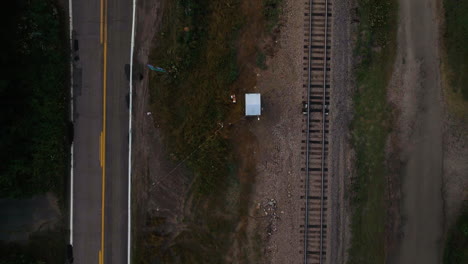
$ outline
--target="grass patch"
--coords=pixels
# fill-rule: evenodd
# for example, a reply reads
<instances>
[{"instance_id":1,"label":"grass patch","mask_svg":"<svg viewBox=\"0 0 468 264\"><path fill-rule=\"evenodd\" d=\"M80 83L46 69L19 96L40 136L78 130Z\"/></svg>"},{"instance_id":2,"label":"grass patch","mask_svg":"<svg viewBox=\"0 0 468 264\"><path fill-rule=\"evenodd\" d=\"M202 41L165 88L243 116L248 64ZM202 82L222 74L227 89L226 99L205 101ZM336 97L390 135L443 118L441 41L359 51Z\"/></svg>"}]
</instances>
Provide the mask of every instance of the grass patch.
<instances>
[{"instance_id":1,"label":"grass patch","mask_svg":"<svg viewBox=\"0 0 468 264\"><path fill-rule=\"evenodd\" d=\"M445 97L450 114L451 113L463 120L468 116L468 48L466 44L468 40L468 16L466 15L468 11L468 0L454 1L443 0L445 15L445 19L443 39L443 48L441 52L442 56L442 75L444 83Z\"/></svg>"},{"instance_id":2,"label":"grass patch","mask_svg":"<svg viewBox=\"0 0 468 264\"><path fill-rule=\"evenodd\" d=\"M239 4L237 0L229 0L229 2L180 0L169 4L171 11L165 15L167 20L164 29L150 58L151 62L168 70L168 74L158 73L153 74L151 80L151 95L152 105L157 121L161 125L167 145L173 159L177 161L183 161L194 173L195 182L193 190L196 194L205 195L211 194L228 173L229 145L220 130L228 109L230 85L237 79L238 75L236 60L235 37L240 24L240 17L234 8ZM174 23L172 15L177 18Z\"/></svg>"},{"instance_id":3,"label":"grass patch","mask_svg":"<svg viewBox=\"0 0 468 264\"><path fill-rule=\"evenodd\" d=\"M166 69L167 73L151 72L150 83L151 105L156 121L160 126L164 137L164 142L174 163L182 163L191 172L192 184L189 198L191 209L183 220L184 230L168 242L168 235L158 231L148 234L142 239L145 249L140 250L137 263L223 263L229 247L233 242L233 235L239 219L239 182L233 169L232 148L228 140L226 129L221 129L229 111L231 89L238 76L236 41L243 21L239 0L177 0L165 2L162 30L158 36L150 56L150 63ZM165 221L150 225L162 227Z\"/></svg>"},{"instance_id":4,"label":"grass patch","mask_svg":"<svg viewBox=\"0 0 468 264\"><path fill-rule=\"evenodd\" d=\"M256 64L260 69L265 70L267 69L266 60L266 54L264 52L258 51L256 55Z\"/></svg>"},{"instance_id":5,"label":"grass patch","mask_svg":"<svg viewBox=\"0 0 468 264\"><path fill-rule=\"evenodd\" d=\"M386 215L384 194L386 186L385 181L386 170L385 165L385 144L391 128L391 110L387 103L387 87L391 74L395 55L396 19L397 3L393 0L360 0L358 11L360 22L355 53L358 64L355 70L357 89L353 97L354 107L354 119L351 124L352 142L356 155L355 165L356 175L352 185L352 196L351 200L353 209L351 228L352 236L348 263L352 264L379 263L385 263L385 219Z\"/></svg>"},{"instance_id":6,"label":"grass patch","mask_svg":"<svg viewBox=\"0 0 468 264\"><path fill-rule=\"evenodd\" d=\"M468 263L468 203L466 200L462 209L461 214L458 219L454 226L450 229L445 246L443 264L449 264Z\"/></svg>"},{"instance_id":7,"label":"grass patch","mask_svg":"<svg viewBox=\"0 0 468 264\"><path fill-rule=\"evenodd\" d=\"M266 21L267 30L268 32L272 32L275 28L279 26L279 20L282 12L282 8L283 0L263 0L263 14Z\"/></svg>"},{"instance_id":8,"label":"grass patch","mask_svg":"<svg viewBox=\"0 0 468 264\"><path fill-rule=\"evenodd\" d=\"M450 0L445 0L443 1L445 12L445 31L444 38L446 49L446 53L449 69L448 80L453 91L466 102L468 102L468 20L468 0L462 0L458 1Z\"/></svg>"},{"instance_id":9,"label":"grass patch","mask_svg":"<svg viewBox=\"0 0 468 264\"><path fill-rule=\"evenodd\" d=\"M1 257L0 264L64 264L66 257L66 248L67 240L65 236L65 232L61 229L56 231L43 231L35 233L30 236L29 240L26 244L10 243L6 243L0 240L0 253Z\"/></svg>"}]
</instances>

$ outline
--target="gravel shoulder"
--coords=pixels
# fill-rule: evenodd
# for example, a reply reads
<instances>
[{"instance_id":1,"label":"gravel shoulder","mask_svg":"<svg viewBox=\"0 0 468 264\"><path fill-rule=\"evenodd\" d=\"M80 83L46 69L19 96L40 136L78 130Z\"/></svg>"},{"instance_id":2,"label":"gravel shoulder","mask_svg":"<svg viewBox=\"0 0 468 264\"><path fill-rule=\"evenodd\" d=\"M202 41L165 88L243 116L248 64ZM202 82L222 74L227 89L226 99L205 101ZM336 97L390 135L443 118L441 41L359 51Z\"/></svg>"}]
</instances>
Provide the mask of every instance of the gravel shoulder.
<instances>
[{"instance_id":1,"label":"gravel shoulder","mask_svg":"<svg viewBox=\"0 0 468 264\"><path fill-rule=\"evenodd\" d=\"M300 169L304 167L303 142L305 125L301 111L301 103L305 98L305 90L302 85L307 81L303 75L304 15L305 2L296 0L285 1L283 20L280 37L275 45L275 55L267 60L268 69L264 71L258 70L257 85L253 90L261 92L264 105L264 113L259 121L250 123L249 129L257 140L258 147L256 184L253 191L251 215L265 214L265 217L255 220L261 223L261 234L265 239L264 251L265 255L265 263L301 263L303 256L302 226L304 217L302 209L304 205L303 173ZM352 117L352 43L351 34L353 25L351 21L351 10L353 3L339 1L333 3L332 64L331 116L330 149L329 160L331 175L329 186L330 211L328 227L327 263L345 263L349 239L348 229L349 221L349 213L345 198L345 189L350 180L351 162L348 125ZM275 203L275 217L270 217L270 212L264 205L273 199ZM266 212L260 211L266 208Z\"/></svg>"},{"instance_id":2,"label":"gravel shoulder","mask_svg":"<svg viewBox=\"0 0 468 264\"><path fill-rule=\"evenodd\" d=\"M303 202L300 198L303 194L302 182L303 176L301 169L304 165L304 158L301 152L304 125L302 121L301 106L303 91L303 71L302 66L304 41L303 36L304 24L303 17L304 1L288 0L284 4L281 32L278 39L272 43L275 56L268 56L266 64L269 68L264 71L257 69L258 74L256 87L252 87L252 91L261 92L264 111L260 120L251 123L249 129L257 139L258 146L256 183L252 193L252 215L265 214L261 209L263 204L273 199L276 203L275 210L276 217L257 218L260 223L261 235L264 239L264 254L265 263L300 263L302 258L301 252L302 246L300 228L303 220Z\"/></svg>"}]
</instances>

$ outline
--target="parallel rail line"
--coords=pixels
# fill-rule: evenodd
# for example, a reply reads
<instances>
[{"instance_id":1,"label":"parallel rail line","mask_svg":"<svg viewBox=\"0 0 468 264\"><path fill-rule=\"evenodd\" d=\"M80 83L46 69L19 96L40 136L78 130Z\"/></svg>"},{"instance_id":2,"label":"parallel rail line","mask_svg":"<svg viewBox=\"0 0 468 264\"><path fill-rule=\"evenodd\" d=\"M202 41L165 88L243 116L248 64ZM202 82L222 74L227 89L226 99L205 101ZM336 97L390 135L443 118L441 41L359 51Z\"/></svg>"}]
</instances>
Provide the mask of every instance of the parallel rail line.
<instances>
[{"instance_id":1,"label":"parallel rail line","mask_svg":"<svg viewBox=\"0 0 468 264\"><path fill-rule=\"evenodd\" d=\"M307 109L305 117L306 125L304 131L306 136L305 143L305 174L304 184L305 190L304 220L303 233L303 259L305 264L309 263L320 264L325 263L326 251L326 230L328 175L327 155L328 151L328 128L329 124L328 115L329 96L330 48L330 37L331 29L329 25L329 18L331 14L331 4L329 0L310 0L306 3L305 14L305 28L304 63L306 96L304 102Z\"/></svg>"}]
</instances>

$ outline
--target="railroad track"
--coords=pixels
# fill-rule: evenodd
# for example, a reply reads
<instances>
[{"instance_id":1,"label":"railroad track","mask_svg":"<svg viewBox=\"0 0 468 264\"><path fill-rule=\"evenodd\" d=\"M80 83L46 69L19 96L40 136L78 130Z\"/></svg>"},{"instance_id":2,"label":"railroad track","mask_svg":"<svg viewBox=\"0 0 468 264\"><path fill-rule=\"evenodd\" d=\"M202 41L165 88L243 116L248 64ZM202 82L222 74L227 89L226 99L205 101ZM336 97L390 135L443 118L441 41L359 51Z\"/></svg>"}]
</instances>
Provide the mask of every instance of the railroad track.
<instances>
[{"instance_id":1,"label":"railroad track","mask_svg":"<svg viewBox=\"0 0 468 264\"><path fill-rule=\"evenodd\" d=\"M304 73L304 85L305 91L304 102L305 126L304 130L305 138L304 152L306 161L303 170L305 174L304 182L305 194L302 198L305 200L304 207L303 243L303 257L304 263L321 264L325 263L326 257L327 220L328 163L327 165L329 120L328 116L328 107L330 99L329 88L331 28L330 22L332 2L328 0L310 0L306 3L305 14Z\"/></svg>"}]
</instances>

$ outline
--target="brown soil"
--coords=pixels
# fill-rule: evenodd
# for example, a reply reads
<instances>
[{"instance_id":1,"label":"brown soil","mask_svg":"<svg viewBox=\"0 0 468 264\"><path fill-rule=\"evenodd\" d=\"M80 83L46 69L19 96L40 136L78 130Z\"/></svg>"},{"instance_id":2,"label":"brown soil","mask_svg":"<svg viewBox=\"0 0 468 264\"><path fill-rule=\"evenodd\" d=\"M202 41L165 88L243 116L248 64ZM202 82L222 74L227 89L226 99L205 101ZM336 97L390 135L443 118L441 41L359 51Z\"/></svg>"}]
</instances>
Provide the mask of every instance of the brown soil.
<instances>
[{"instance_id":1,"label":"brown soil","mask_svg":"<svg viewBox=\"0 0 468 264\"><path fill-rule=\"evenodd\" d=\"M139 1L137 6L136 43L134 61L136 72L134 76L133 119L133 146L132 150L133 156L132 160L133 194L132 200L133 206L133 235L134 245L145 248L135 248L137 252L156 245L147 245L152 242L144 240L148 237L145 233L163 230L173 235L177 234L179 219L182 214L187 182L180 169L171 171L176 165L166 159L166 154L161 138L160 130L155 126L150 112L148 82L148 71L146 67L152 42L160 26L162 14L161 1L157 0Z\"/></svg>"},{"instance_id":2,"label":"brown soil","mask_svg":"<svg viewBox=\"0 0 468 264\"><path fill-rule=\"evenodd\" d=\"M354 23L353 8L355 7L355 1L333 1L333 10L331 68L331 87L330 122L330 140L328 161L330 174L328 199L329 199L328 233L327 256L326 254L327 263L347 263L347 253L350 243L350 221L351 213L346 194L350 185L353 170L352 165L353 155L350 144L349 126L352 119L353 108L352 107L352 99L354 86L353 71L353 35L357 30L358 23Z\"/></svg>"},{"instance_id":3,"label":"brown soil","mask_svg":"<svg viewBox=\"0 0 468 264\"><path fill-rule=\"evenodd\" d=\"M256 161L256 178L249 210L250 219L247 231L254 235L257 229L263 243L263 249L261 253L264 257L264 263L299 263L301 259L301 238L300 227L302 223L303 213L301 209L304 201L299 198L303 194L301 169L304 161L301 150L303 136L301 132L303 128L301 109L303 90L302 67L303 47L303 16L304 2L296 0L285 1L284 6L281 32L272 39L267 39L261 48L269 55L266 62L268 69L264 71L257 68L251 69L256 77L256 85L252 85L246 88L250 92L258 92L262 94L263 113L259 120L246 120L246 128L256 139L257 146Z\"/></svg>"},{"instance_id":4,"label":"brown soil","mask_svg":"<svg viewBox=\"0 0 468 264\"><path fill-rule=\"evenodd\" d=\"M262 12L263 8L262 1L242 1L242 10L246 18L246 22L241 34L238 46L238 60L240 67L240 79L236 82L234 90L240 100L231 114L231 122L237 122L232 127L230 133L237 159L238 173L241 183L241 196L247 208L240 208L245 211L239 224L238 240L231 250L232 259L234 263L271 263L269 252L271 247L269 243L270 236L278 230L278 223L284 214L281 210L277 196L270 193L278 193L278 187L283 183L275 180L278 176L287 176L283 173L290 164L279 164L279 160L288 158L290 151L280 152L279 144L287 145L290 137L282 131L276 131L275 126L284 112L291 112L291 107L298 106L296 116L300 117L300 101L294 104L290 104L290 96L287 96L290 78L299 78L300 74L290 74L287 78L285 73L276 73L279 68L289 68L290 64L274 62L278 56L284 56L277 38L287 32L282 20L282 26L270 34L266 32ZM255 118L242 118L244 93L257 92L262 93L262 103L263 111L259 121ZM255 57L258 52L264 52L268 57L267 62L268 70L264 71L260 70L255 63ZM265 195L263 192L259 199L258 187L271 194ZM264 179L266 169L270 172L268 179ZM290 238L298 240L294 235ZM276 181L277 185L270 185ZM301 88L300 83L296 88ZM294 132L299 134L299 129Z\"/></svg>"}]
</instances>

